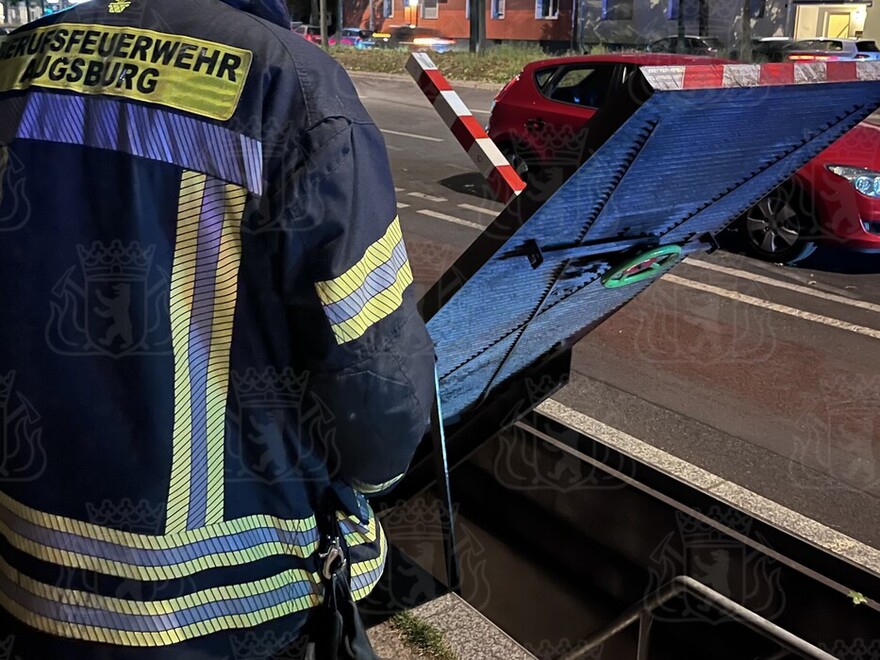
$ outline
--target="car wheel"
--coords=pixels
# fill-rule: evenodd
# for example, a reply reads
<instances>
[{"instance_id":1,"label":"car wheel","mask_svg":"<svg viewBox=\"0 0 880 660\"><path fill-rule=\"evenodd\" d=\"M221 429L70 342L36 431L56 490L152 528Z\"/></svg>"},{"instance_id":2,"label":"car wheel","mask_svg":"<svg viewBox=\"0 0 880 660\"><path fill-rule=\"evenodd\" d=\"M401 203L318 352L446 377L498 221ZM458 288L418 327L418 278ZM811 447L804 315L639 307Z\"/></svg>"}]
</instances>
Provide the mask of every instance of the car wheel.
<instances>
[{"instance_id":1,"label":"car wheel","mask_svg":"<svg viewBox=\"0 0 880 660\"><path fill-rule=\"evenodd\" d=\"M802 260L814 252L817 246L815 235L816 220L808 204L802 199L798 189L792 186L782 186L769 194L748 211L741 219L739 228L745 250L752 256L769 262L790 264Z\"/></svg>"},{"instance_id":2,"label":"car wheel","mask_svg":"<svg viewBox=\"0 0 880 660\"><path fill-rule=\"evenodd\" d=\"M522 180L528 184L532 182L537 170L536 166L527 149L519 145L511 143L504 143L499 147L502 153Z\"/></svg>"}]
</instances>

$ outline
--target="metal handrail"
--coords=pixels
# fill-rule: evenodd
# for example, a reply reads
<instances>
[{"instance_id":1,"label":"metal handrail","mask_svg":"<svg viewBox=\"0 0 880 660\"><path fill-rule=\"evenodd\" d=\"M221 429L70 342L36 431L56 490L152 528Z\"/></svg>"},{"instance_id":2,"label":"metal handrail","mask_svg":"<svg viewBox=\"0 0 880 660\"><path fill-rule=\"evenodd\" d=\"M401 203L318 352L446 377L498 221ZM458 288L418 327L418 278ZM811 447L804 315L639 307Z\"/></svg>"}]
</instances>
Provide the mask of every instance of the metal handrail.
<instances>
[{"instance_id":1,"label":"metal handrail","mask_svg":"<svg viewBox=\"0 0 880 660\"><path fill-rule=\"evenodd\" d=\"M651 625L653 621L653 612L668 602L684 593L693 595L759 633L772 639L783 648L806 658L821 660L836 660L833 656L708 587L690 576L678 576L631 608L603 630L591 636L577 649L565 657L564 660L581 660L604 643L637 621L639 625L637 660L647 660Z\"/></svg>"}]
</instances>

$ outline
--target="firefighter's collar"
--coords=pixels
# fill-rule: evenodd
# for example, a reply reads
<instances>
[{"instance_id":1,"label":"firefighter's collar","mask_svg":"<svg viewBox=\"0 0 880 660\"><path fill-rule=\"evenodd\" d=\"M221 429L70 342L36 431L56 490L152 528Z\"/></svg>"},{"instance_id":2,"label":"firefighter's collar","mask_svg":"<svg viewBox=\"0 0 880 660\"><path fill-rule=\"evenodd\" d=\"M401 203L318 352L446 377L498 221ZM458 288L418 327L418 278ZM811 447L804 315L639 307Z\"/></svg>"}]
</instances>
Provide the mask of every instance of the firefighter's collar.
<instances>
[{"instance_id":1,"label":"firefighter's collar","mask_svg":"<svg viewBox=\"0 0 880 660\"><path fill-rule=\"evenodd\" d=\"M220 0L226 4L286 28L290 29L290 16L286 4L283 0Z\"/></svg>"}]
</instances>

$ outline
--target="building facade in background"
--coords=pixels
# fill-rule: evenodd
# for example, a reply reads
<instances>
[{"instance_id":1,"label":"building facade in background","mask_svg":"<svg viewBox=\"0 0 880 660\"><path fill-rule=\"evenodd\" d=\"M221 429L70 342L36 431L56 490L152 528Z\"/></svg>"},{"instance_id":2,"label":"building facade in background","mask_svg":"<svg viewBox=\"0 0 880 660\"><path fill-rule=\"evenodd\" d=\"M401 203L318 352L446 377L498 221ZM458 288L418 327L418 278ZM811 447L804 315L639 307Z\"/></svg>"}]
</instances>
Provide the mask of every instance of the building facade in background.
<instances>
[{"instance_id":1,"label":"building facade in background","mask_svg":"<svg viewBox=\"0 0 880 660\"><path fill-rule=\"evenodd\" d=\"M58 11L87 0L0 0L0 25L11 27L23 25L44 15Z\"/></svg>"},{"instance_id":2,"label":"building facade in background","mask_svg":"<svg viewBox=\"0 0 880 660\"><path fill-rule=\"evenodd\" d=\"M491 42L530 41L558 47L600 44L627 47L641 47L650 42L676 33L680 1L687 33L718 37L729 47L736 45L742 31L743 0L486 0L486 38ZM779 0L752 0L752 33L754 37L787 36L796 38L827 37L862 37L880 40L880 9L872 7L872 0L838 3ZM385 30L404 25L434 28L444 36L467 40L469 34L468 0L371 0L344 0L345 25Z\"/></svg>"},{"instance_id":3,"label":"building facade in background","mask_svg":"<svg viewBox=\"0 0 880 660\"><path fill-rule=\"evenodd\" d=\"M641 47L650 42L676 33L679 8L684 13L687 33L717 37L730 48L736 45L742 32L742 0L485 0L486 39L490 42L539 42L551 48L564 49L601 44L617 47ZM799 39L815 37L863 37L880 41L880 8L873 7L873 0L831 3L814 0L752 0L753 37L787 36ZM433 28L445 36L463 40L470 36L468 0L343 0L344 26L371 28L380 31L403 25L414 25ZM84 0L0 0L0 24L10 26L19 25ZM328 5L335 9L336 1L329 0Z\"/></svg>"}]
</instances>

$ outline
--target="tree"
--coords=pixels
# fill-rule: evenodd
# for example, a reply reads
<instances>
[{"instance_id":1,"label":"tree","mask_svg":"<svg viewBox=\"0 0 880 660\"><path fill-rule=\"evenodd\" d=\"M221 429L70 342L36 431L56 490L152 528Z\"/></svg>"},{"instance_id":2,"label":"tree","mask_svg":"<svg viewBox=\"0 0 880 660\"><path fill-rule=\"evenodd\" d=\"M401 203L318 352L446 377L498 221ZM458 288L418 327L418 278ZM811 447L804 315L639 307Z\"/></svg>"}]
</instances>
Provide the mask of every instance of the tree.
<instances>
[{"instance_id":1,"label":"tree","mask_svg":"<svg viewBox=\"0 0 880 660\"><path fill-rule=\"evenodd\" d=\"M685 53L685 36L686 32L685 25L685 0L675 0L677 3L677 47L676 49L678 53Z\"/></svg>"},{"instance_id":2,"label":"tree","mask_svg":"<svg viewBox=\"0 0 880 660\"><path fill-rule=\"evenodd\" d=\"M742 15L742 31L740 49L740 59L744 62L750 62L752 59L752 0L743 0Z\"/></svg>"},{"instance_id":3,"label":"tree","mask_svg":"<svg viewBox=\"0 0 880 660\"><path fill-rule=\"evenodd\" d=\"M485 24L486 4L485 0L466 0L469 4L470 28L470 35L469 48L470 52L480 53L484 50L485 42Z\"/></svg>"},{"instance_id":4,"label":"tree","mask_svg":"<svg viewBox=\"0 0 880 660\"><path fill-rule=\"evenodd\" d=\"M311 0L287 0L288 7L292 20L306 22L310 21L312 10L312 4ZM317 16L317 7L315 7L314 11Z\"/></svg>"}]
</instances>

